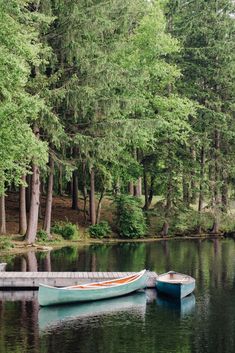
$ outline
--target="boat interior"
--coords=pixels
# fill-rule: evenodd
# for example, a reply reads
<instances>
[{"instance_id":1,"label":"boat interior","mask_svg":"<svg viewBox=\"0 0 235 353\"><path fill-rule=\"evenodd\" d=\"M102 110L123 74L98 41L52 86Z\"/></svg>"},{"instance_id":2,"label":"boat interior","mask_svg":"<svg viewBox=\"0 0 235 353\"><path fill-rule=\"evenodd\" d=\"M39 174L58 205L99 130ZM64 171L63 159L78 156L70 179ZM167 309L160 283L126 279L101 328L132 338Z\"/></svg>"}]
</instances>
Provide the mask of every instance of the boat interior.
<instances>
[{"instance_id":1,"label":"boat interior","mask_svg":"<svg viewBox=\"0 0 235 353\"><path fill-rule=\"evenodd\" d=\"M189 283L194 282L194 279L190 276L187 275L174 272L168 272L168 273L161 275L160 275L158 279L162 282L179 283Z\"/></svg>"},{"instance_id":2,"label":"boat interior","mask_svg":"<svg viewBox=\"0 0 235 353\"><path fill-rule=\"evenodd\" d=\"M135 280L140 277L140 273L123 278L112 280L100 282L93 283L89 283L82 285L78 285L66 287L62 288L64 289L81 289L96 288L112 286L114 286L122 284L126 284L131 282Z\"/></svg>"}]
</instances>

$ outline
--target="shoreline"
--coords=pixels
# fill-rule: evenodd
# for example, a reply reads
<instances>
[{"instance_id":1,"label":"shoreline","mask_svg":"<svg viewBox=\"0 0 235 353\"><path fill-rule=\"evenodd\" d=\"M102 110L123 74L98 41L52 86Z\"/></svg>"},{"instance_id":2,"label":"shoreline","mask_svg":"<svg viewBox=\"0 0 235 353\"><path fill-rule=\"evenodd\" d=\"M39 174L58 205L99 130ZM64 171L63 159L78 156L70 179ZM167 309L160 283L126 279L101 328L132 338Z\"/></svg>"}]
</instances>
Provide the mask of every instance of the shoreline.
<instances>
[{"instance_id":1,"label":"shoreline","mask_svg":"<svg viewBox=\"0 0 235 353\"><path fill-rule=\"evenodd\" d=\"M109 245L123 243L141 243L167 241L176 240L205 240L209 239L212 240L216 239L221 240L229 238L233 239L234 237L230 235L222 234L216 234L204 233L206 234L185 235L167 236L163 237L163 236L150 237L135 239L112 238L108 238L98 239L88 238L73 240L68 241L64 240L59 241L37 242L33 244L28 244L23 240L17 240L17 235L9 236L9 241L13 244L14 247L0 250L0 254L4 256L9 255L14 255L26 253L30 251L41 252L45 252L66 247L81 247L98 244L101 245ZM8 236L4 236L6 239Z\"/></svg>"}]
</instances>

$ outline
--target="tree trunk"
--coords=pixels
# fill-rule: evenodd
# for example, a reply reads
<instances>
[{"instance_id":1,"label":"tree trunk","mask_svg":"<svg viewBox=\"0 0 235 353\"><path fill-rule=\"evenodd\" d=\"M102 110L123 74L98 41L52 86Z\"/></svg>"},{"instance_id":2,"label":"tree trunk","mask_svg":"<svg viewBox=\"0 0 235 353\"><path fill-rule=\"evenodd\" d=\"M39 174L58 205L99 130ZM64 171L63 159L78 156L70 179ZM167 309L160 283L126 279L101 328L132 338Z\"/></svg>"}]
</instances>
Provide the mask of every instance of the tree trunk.
<instances>
[{"instance_id":1,"label":"tree trunk","mask_svg":"<svg viewBox=\"0 0 235 353\"><path fill-rule=\"evenodd\" d=\"M168 235L169 225L168 221L164 221L164 222L161 233L162 236L167 236Z\"/></svg>"},{"instance_id":2,"label":"tree trunk","mask_svg":"<svg viewBox=\"0 0 235 353\"><path fill-rule=\"evenodd\" d=\"M30 174L29 173L26 177L27 186L26 191L26 210L28 213L30 209L31 199L31 183L32 175Z\"/></svg>"},{"instance_id":3,"label":"tree trunk","mask_svg":"<svg viewBox=\"0 0 235 353\"><path fill-rule=\"evenodd\" d=\"M114 193L115 197L118 195L120 195L120 182L119 178L118 178L115 183L114 189Z\"/></svg>"},{"instance_id":4,"label":"tree trunk","mask_svg":"<svg viewBox=\"0 0 235 353\"><path fill-rule=\"evenodd\" d=\"M189 201L189 205L190 203L194 204L196 203L197 195L195 179L195 172L194 167L196 159L196 153L195 148L191 148L191 155L193 163L191 174L191 197Z\"/></svg>"},{"instance_id":5,"label":"tree trunk","mask_svg":"<svg viewBox=\"0 0 235 353\"><path fill-rule=\"evenodd\" d=\"M38 222L39 209L40 197L40 173L39 168L37 165L33 164L32 166L32 170L33 174L32 173L31 192L31 202L29 214L28 226L26 234L26 241L30 244L34 243L36 239L37 230Z\"/></svg>"},{"instance_id":6,"label":"tree trunk","mask_svg":"<svg viewBox=\"0 0 235 353\"><path fill-rule=\"evenodd\" d=\"M27 228L27 222L26 203L26 189L25 185L26 181L26 175L22 176L22 180L23 184L20 185L19 192L19 234L24 235L26 234Z\"/></svg>"},{"instance_id":7,"label":"tree trunk","mask_svg":"<svg viewBox=\"0 0 235 353\"><path fill-rule=\"evenodd\" d=\"M143 208L144 210L148 210L151 205L154 193L154 184L155 178L152 174L151 177L151 179L149 188L148 189L148 184L146 172L144 170L144 178L143 182L144 186L145 202L145 204Z\"/></svg>"},{"instance_id":8,"label":"tree trunk","mask_svg":"<svg viewBox=\"0 0 235 353\"><path fill-rule=\"evenodd\" d=\"M228 173L226 169L224 168L222 172L222 177L223 183L221 189L221 197L222 211L225 213L227 213L228 209Z\"/></svg>"},{"instance_id":9,"label":"tree trunk","mask_svg":"<svg viewBox=\"0 0 235 353\"><path fill-rule=\"evenodd\" d=\"M143 208L144 210L148 210L148 185L147 174L145 165L144 164L143 178L144 194L145 199L145 203Z\"/></svg>"},{"instance_id":10,"label":"tree trunk","mask_svg":"<svg viewBox=\"0 0 235 353\"><path fill-rule=\"evenodd\" d=\"M87 219L87 214L86 207L88 195L87 191L86 176L86 164L84 160L82 163L82 171L83 185L82 189L83 195L83 212L84 220L86 223Z\"/></svg>"},{"instance_id":11,"label":"tree trunk","mask_svg":"<svg viewBox=\"0 0 235 353\"><path fill-rule=\"evenodd\" d=\"M189 184L186 176L184 174L182 178L183 194L183 202L186 208L187 206L187 209L190 205L189 188Z\"/></svg>"},{"instance_id":12,"label":"tree trunk","mask_svg":"<svg viewBox=\"0 0 235 353\"><path fill-rule=\"evenodd\" d=\"M103 189L100 195L100 197L98 203L96 215L96 223L97 225L100 221L101 212L102 202L105 192L105 189Z\"/></svg>"},{"instance_id":13,"label":"tree trunk","mask_svg":"<svg viewBox=\"0 0 235 353\"><path fill-rule=\"evenodd\" d=\"M151 181L149 190L148 201L148 209L151 205L154 193L154 186L155 176L151 176Z\"/></svg>"},{"instance_id":14,"label":"tree trunk","mask_svg":"<svg viewBox=\"0 0 235 353\"><path fill-rule=\"evenodd\" d=\"M90 172L90 216L91 224L94 225L96 224L96 218L95 195L95 177L94 168L92 168Z\"/></svg>"},{"instance_id":15,"label":"tree trunk","mask_svg":"<svg viewBox=\"0 0 235 353\"><path fill-rule=\"evenodd\" d=\"M200 178L199 193L198 208L199 216L199 220L197 228L197 232L199 235L202 231L201 219L201 215L203 207L204 197L204 184L205 166L205 150L204 146L201 147L200 162Z\"/></svg>"},{"instance_id":16,"label":"tree trunk","mask_svg":"<svg viewBox=\"0 0 235 353\"><path fill-rule=\"evenodd\" d=\"M219 232L219 224L220 224L218 215L216 214L215 214L214 218L215 217L212 229L211 233L212 232L214 234L218 234Z\"/></svg>"},{"instance_id":17,"label":"tree trunk","mask_svg":"<svg viewBox=\"0 0 235 353\"><path fill-rule=\"evenodd\" d=\"M54 172L54 161L52 157L50 155L49 162L50 170L49 174L48 185L47 197L46 202L45 213L43 229L45 230L49 237L50 237L51 221L52 208L53 196L53 190Z\"/></svg>"},{"instance_id":18,"label":"tree trunk","mask_svg":"<svg viewBox=\"0 0 235 353\"><path fill-rule=\"evenodd\" d=\"M170 174L168 181L167 190L166 200L165 213L165 220L162 229L161 233L163 236L167 236L168 234L169 224L169 220L170 212L172 204L172 178Z\"/></svg>"},{"instance_id":19,"label":"tree trunk","mask_svg":"<svg viewBox=\"0 0 235 353\"><path fill-rule=\"evenodd\" d=\"M5 201L5 195L2 195L0 198L0 234L4 235L5 233L6 235L6 218Z\"/></svg>"},{"instance_id":20,"label":"tree trunk","mask_svg":"<svg viewBox=\"0 0 235 353\"><path fill-rule=\"evenodd\" d=\"M43 218L43 213L42 198L42 184L40 180L40 188L39 203L39 216L38 216L41 221Z\"/></svg>"},{"instance_id":21,"label":"tree trunk","mask_svg":"<svg viewBox=\"0 0 235 353\"><path fill-rule=\"evenodd\" d=\"M73 173L72 184L73 182L72 195L72 209L74 210L78 210L78 170L74 170Z\"/></svg>"},{"instance_id":22,"label":"tree trunk","mask_svg":"<svg viewBox=\"0 0 235 353\"><path fill-rule=\"evenodd\" d=\"M130 181L128 185L128 191L131 196L135 195L134 194L134 188L133 181Z\"/></svg>"},{"instance_id":23,"label":"tree trunk","mask_svg":"<svg viewBox=\"0 0 235 353\"><path fill-rule=\"evenodd\" d=\"M220 214L220 203L219 186L220 166L219 162L220 148L220 131L216 128L214 135L215 146L214 161L214 182L215 180L214 189L214 198L215 202L214 207L214 223L212 229L212 233L217 233L219 232Z\"/></svg>"},{"instance_id":24,"label":"tree trunk","mask_svg":"<svg viewBox=\"0 0 235 353\"><path fill-rule=\"evenodd\" d=\"M59 196L62 196L63 194L63 167L60 163L58 169L59 174L58 179L58 192Z\"/></svg>"},{"instance_id":25,"label":"tree trunk","mask_svg":"<svg viewBox=\"0 0 235 353\"><path fill-rule=\"evenodd\" d=\"M137 197L141 197L142 195L142 177L139 177L137 181L136 190L136 195Z\"/></svg>"}]
</instances>

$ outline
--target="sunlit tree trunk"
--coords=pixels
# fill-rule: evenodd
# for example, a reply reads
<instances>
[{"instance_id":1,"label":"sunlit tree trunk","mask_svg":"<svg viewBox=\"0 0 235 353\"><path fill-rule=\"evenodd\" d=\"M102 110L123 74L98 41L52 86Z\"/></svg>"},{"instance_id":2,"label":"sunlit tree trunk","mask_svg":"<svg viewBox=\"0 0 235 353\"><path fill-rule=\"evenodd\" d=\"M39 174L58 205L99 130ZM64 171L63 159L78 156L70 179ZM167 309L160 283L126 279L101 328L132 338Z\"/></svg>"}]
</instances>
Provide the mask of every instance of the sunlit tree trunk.
<instances>
[{"instance_id":1,"label":"sunlit tree trunk","mask_svg":"<svg viewBox=\"0 0 235 353\"><path fill-rule=\"evenodd\" d=\"M31 191L31 199L29 215L28 224L26 235L26 241L30 244L34 243L36 239L39 212L40 196L40 173L39 168L34 162L32 165L32 170ZM37 138L39 138L39 129L36 127L34 127L34 132Z\"/></svg>"},{"instance_id":2,"label":"sunlit tree trunk","mask_svg":"<svg viewBox=\"0 0 235 353\"><path fill-rule=\"evenodd\" d=\"M0 234L6 234L6 218L5 201L5 195L2 195L0 198Z\"/></svg>"},{"instance_id":3,"label":"sunlit tree trunk","mask_svg":"<svg viewBox=\"0 0 235 353\"><path fill-rule=\"evenodd\" d=\"M134 194L134 186L133 181L130 181L128 185L128 191L131 196L135 195Z\"/></svg>"},{"instance_id":4,"label":"sunlit tree trunk","mask_svg":"<svg viewBox=\"0 0 235 353\"><path fill-rule=\"evenodd\" d=\"M26 181L26 175L22 176L22 180L23 184L20 185L19 190L19 234L24 235L26 234L27 228L27 222L26 203L26 189L25 185Z\"/></svg>"},{"instance_id":5,"label":"sunlit tree trunk","mask_svg":"<svg viewBox=\"0 0 235 353\"><path fill-rule=\"evenodd\" d=\"M101 213L102 201L104 197L105 191L105 190L104 188L100 194L100 197L98 202L96 216L96 223L98 224L100 221Z\"/></svg>"}]
</instances>

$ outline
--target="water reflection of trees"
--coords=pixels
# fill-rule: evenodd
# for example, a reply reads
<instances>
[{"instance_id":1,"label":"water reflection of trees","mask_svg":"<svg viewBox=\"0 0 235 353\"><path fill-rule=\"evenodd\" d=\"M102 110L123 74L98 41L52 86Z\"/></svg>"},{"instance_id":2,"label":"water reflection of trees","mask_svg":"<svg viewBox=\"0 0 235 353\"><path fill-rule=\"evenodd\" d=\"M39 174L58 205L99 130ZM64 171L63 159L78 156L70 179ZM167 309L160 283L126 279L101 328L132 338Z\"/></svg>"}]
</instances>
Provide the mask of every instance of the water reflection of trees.
<instances>
[{"instance_id":1,"label":"water reflection of trees","mask_svg":"<svg viewBox=\"0 0 235 353\"><path fill-rule=\"evenodd\" d=\"M180 352L183 346L185 352L202 353L206 344L208 352L221 351L228 353L235 351L233 336L234 330L235 304L234 300L235 280L235 243L230 240L212 240L195 240L186 242L178 241L169 241L146 243L125 243L112 245L108 244L77 248L71 247L45 253L30 252L21 256L14 257L11 261L11 269L17 268L23 271L75 270L86 271L135 271L145 267L160 273L164 272L170 269L188 273L195 277L197 281L196 298L196 310L192 317L184 318L183 322L176 313L160 310L154 302L147 306L145 322L133 322L130 317L102 317L95 328L89 324L85 327L81 325L58 333L40 338L38 336L37 317L38 309L37 300L25 300L13 303L0 301L0 352L13 353L27 351L33 352L46 351L75 352L78 344L81 352L96 351L101 353L105 345L106 351L115 352L115 347L119 347L117 351L125 350L131 342L130 351L148 353L162 350L166 341L163 334L164 330L168 332L175 333L166 338L169 352L173 346L175 352ZM147 345L145 339L139 340L140 331L142 337L148 334ZM123 342L127 342L127 347L122 347ZM5 345L10 342L10 348Z\"/></svg>"}]
</instances>

